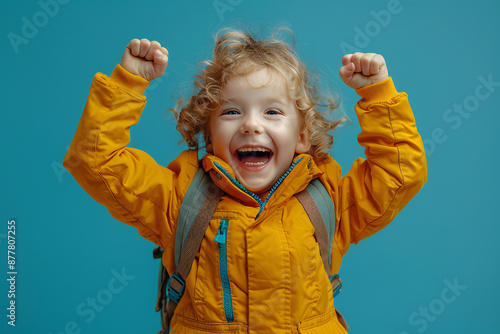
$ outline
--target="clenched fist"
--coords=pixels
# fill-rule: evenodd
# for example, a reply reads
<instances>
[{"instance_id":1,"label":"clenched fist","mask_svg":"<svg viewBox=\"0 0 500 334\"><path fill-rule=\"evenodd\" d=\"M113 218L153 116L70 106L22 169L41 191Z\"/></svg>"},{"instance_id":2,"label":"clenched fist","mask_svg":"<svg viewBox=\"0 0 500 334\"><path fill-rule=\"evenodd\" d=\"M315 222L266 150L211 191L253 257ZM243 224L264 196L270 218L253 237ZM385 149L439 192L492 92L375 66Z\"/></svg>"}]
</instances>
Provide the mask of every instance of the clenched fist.
<instances>
[{"instance_id":1,"label":"clenched fist","mask_svg":"<svg viewBox=\"0 0 500 334\"><path fill-rule=\"evenodd\" d=\"M127 46L121 60L120 64L124 69L133 74L138 75L149 81L150 81L163 75L166 69L168 61L168 52L166 48L162 47L159 42L155 41L133 39Z\"/></svg>"},{"instance_id":2,"label":"clenched fist","mask_svg":"<svg viewBox=\"0 0 500 334\"><path fill-rule=\"evenodd\" d=\"M350 87L354 89L358 89L366 86L380 82L388 78L388 72L384 58L381 55L373 53L365 53L357 52L353 54L348 54L343 57L342 60L343 67L341 67L339 73L344 82Z\"/></svg>"}]
</instances>

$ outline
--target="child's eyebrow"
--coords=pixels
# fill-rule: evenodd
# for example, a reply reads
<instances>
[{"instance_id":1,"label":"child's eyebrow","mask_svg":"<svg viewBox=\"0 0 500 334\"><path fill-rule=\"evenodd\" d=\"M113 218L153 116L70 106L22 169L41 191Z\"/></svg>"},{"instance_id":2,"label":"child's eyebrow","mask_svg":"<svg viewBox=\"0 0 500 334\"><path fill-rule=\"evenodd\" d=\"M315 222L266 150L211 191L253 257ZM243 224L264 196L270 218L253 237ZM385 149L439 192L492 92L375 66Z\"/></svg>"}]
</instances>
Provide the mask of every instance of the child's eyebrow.
<instances>
[{"instance_id":1,"label":"child's eyebrow","mask_svg":"<svg viewBox=\"0 0 500 334\"><path fill-rule=\"evenodd\" d=\"M282 105L283 106L287 106L287 104L283 98L279 97L275 97L269 96L270 97L265 97L255 100L260 103L265 105L273 103L278 103ZM247 99L236 96L237 97L232 97L224 98L222 102L223 106L225 104L233 103L238 104L242 104Z\"/></svg>"}]
</instances>

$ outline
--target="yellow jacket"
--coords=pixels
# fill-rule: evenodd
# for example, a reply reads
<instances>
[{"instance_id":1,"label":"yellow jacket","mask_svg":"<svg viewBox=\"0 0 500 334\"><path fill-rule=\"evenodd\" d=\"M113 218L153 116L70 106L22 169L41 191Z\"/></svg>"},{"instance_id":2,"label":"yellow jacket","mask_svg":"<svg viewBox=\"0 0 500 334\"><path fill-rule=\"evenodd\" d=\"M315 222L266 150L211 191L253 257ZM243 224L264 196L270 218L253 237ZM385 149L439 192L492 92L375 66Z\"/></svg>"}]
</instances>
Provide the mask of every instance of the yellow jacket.
<instances>
[{"instance_id":1,"label":"yellow jacket","mask_svg":"<svg viewBox=\"0 0 500 334\"><path fill-rule=\"evenodd\" d=\"M342 178L340 166L330 157L322 161L316 161L305 153L294 158L297 162L266 204L262 204L235 184L233 172L225 162L209 153L202 159L204 169L225 193L217 207L186 282L186 290L171 321L172 333L346 333L336 317L331 286L323 266L313 228L304 210L294 195L304 189L313 178L320 178L335 203L336 223L331 264L332 273L338 272L342 257L352 243L356 243L384 228L419 190L427 179L426 159L421 138L416 129L414 118L405 93L397 93L391 78L383 82L359 89L358 93L362 98L355 107L362 130L357 140L365 149L366 159L358 158L348 173ZM186 150L166 168L157 164L151 157L142 151L128 147L130 126L136 124L146 103L143 93L149 83L140 77L132 75L118 65L110 77L97 73L92 84L88 100L74 138L65 158L64 166L94 199L107 207L113 217L137 228L139 234L166 250L162 261L170 274L174 272L174 244L177 218L181 202L198 167L197 151ZM218 242L214 241L223 220L228 224L225 260L221 258ZM227 262L228 287L221 283L221 261ZM234 321L228 321L228 314L233 316Z\"/></svg>"}]
</instances>

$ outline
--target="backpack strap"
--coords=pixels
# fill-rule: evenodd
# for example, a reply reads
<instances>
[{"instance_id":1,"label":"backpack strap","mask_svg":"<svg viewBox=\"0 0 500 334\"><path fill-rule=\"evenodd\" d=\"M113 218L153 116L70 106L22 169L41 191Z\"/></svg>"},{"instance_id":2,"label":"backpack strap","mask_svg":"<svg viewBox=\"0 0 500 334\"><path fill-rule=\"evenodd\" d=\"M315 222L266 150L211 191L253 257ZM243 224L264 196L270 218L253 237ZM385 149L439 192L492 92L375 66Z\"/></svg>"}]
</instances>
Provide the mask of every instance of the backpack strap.
<instances>
[{"instance_id":1,"label":"backpack strap","mask_svg":"<svg viewBox=\"0 0 500 334\"><path fill-rule=\"evenodd\" d=\"M331 255L335 230L335 215L334 204L328 192L320 180L318 178L311 181L308 185L305 190L295 195L305 210L314 228L325 270L329 278L331 284L334 297L339 293L342 287L342 283L338 274L332 275L330 266L331 264ZM337 318L347 331L349 328L344 318L340 312L336 309Z\"/></svg>"},{"instance_id":2,"label":"backpack strap","mask_svg":"<svg viewBox=\"0 0 500 334\"><path fill-rule=\"evenodd\" d=\"M168 279L166 285L166 306L162 311L162 323L163 329L158 333L169 333L170 321L179 302L184 292L185 282L201 244L207 228L223 193L212 181L209 174L205 173L202 167L200 167L194 177L182 202L178 219L175 243L175 255L176 271Z\"/></svg>"},{"instance_id":3,"label":"backpack strap","mask_svg":"<svg viewBox=\"0 0 500 334\"><path fill-rule=\"evenodd\" d=\"M180 209L177 224L177 228L175 242L175 266L178 267L180 263L183 250L189 233L192 229L193 225L200 213L203 213L202 207L205 199L212 200L216 199L220 200L222 193L219 194L216 190L220 189L214 185L209 174L204 171L201 163L183 199ZM209 213L204 216L207 226L214 212ZM204 235L206 228L202 230ZM203 209L206 209L206 203ZM215 207L212 208L215 212Z\"/></svg>"},{"instance_id":4,"label":"backpack strap","mask_svg":"<svg viewBox=\"0 0 500 334\"><path fill-rule=\"evenodd\" d=\"M325 187L323 185L319 179L313 179L308 185L305 190L295 195L304 208L310 220L314 227L325 269L329 277L331 276L331 271L330 267L331 261L331 254L335 229L335 215L333 202Z\"/></svg>"}]
</instances>

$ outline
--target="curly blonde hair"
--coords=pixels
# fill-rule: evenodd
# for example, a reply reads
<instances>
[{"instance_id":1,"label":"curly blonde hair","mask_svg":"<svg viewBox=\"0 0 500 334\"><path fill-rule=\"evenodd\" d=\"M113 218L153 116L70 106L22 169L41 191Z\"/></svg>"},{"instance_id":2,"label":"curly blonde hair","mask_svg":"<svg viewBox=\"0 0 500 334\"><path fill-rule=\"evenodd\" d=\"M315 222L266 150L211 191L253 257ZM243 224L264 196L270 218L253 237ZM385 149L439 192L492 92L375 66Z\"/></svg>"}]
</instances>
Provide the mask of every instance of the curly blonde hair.
<instances>
[{"instance_id":1,"label":"curly blonde hair","mask_svg":"<svg viewBox=\"0 0 500 334\"><path fill-rule=\"evenodd\" d=\"M294 49L287 43L274 37L264 40L255 39L250 32L244 32L227 28L219 31L215 37L215 45L213 55L213 59L200 62L203 67L195 77L194 83L195 89L187 104L183 106L183 101L179 98L177 105L172 110L178 123L176 128L190 148L198 148L201 134L207 147L210 143L210 129L209 125L211 114L222 105L222 92L229 79L236 76L245 76L256 70L265 68L275 77L279 78L285 82L288 89L294 91L295 104L303 120L302 130L307 130L311 146L309 153L315 158L325 157L333 144L333 136L327 133L349 118L345 117L335 120L329 120L317 109L322 108L327 108L327 113L336 109L338 105L332 97L321 96L317 85L310 82L314 79L307 70L305 65L298 57ZM290 32L293 38L293 33L287 28L279 28Z\"/></svg>"}]
</instances>

